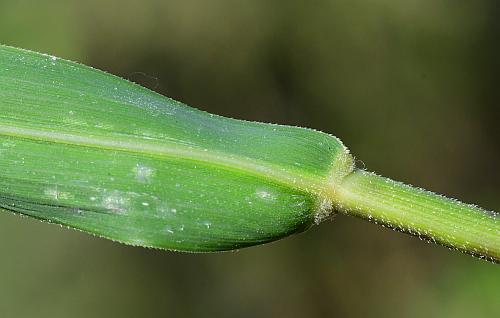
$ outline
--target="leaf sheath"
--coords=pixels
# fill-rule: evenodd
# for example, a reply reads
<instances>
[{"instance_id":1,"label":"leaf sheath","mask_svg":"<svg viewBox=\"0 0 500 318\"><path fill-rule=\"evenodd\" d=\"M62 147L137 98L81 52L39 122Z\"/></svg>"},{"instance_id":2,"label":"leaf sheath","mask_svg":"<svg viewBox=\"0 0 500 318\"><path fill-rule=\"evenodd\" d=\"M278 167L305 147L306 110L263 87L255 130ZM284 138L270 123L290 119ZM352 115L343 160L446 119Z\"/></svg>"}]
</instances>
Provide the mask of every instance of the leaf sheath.
<instances>
[{"instance_id":1,"label":"leaf sheath","mask_svg":"<svg viewBox=\"0 0 500 318\"><path fill-rule=\"evenodd\" d=\"M500 230L499 213L484 210L476 206L467 204L385 178L369 172L357 170L345 178L338 192L337 201L340 210L347 214L353 215L417 236L422 239L443 245L482 258L498 263L500 259Z\"/></svg>"}]
</instances>

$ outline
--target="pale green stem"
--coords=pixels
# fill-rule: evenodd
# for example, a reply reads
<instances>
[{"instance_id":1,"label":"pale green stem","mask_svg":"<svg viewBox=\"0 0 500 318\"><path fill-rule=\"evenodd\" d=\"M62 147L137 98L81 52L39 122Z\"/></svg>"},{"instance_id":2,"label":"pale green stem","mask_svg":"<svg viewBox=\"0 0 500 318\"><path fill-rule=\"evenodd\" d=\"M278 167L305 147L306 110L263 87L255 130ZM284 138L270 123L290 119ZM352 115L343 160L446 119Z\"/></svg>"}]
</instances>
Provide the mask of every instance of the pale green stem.
<instances>
[{"instance_id":1,"label":"pale green stem","mask_svg":"<svg viewBox=\"0 0 500 318\"><path fill-rule=\"evenodd\" d=\"M362 170L357 170L345 178L335 194L339 211L349 215L355 215L369 220L419 237L485 259L498 263L500 262L500 225L498 213L483 210L475 206L466 204L420 189L412 187Z\"/></svg>"}]
</instances>

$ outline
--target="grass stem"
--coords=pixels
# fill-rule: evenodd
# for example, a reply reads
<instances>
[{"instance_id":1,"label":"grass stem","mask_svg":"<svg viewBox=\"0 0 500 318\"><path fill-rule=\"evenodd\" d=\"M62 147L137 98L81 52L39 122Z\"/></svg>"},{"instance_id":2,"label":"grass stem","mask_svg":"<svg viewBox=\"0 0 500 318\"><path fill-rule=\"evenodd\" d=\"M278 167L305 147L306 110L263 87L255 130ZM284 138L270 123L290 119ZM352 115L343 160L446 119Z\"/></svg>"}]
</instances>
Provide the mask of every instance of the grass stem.
<instances>
[{"instance_id":1,"label":"grass stem","mask_svg":"<svg viewBox=\"0 0 500 318\"><path fill-rule=\"evenodd\" d=\"M354 215L391 228L417 236L422 239L440 244L496 263L500 263L500 226L498 213L487 211L473 205L465 204L453 199L447 198L422 189L417 188L361 170L357 170L344 179L336 194L338 209L348 215Z\"/></svg>"}]
</instances>

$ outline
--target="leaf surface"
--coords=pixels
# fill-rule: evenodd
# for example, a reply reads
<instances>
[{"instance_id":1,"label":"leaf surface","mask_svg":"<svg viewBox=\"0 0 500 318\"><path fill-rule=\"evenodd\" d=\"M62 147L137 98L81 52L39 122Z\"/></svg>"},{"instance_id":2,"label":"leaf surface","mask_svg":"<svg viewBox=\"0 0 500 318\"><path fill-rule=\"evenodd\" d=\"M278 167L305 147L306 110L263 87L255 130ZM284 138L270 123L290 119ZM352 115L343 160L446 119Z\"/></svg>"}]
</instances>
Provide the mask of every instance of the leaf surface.
<instances>
[{"instance_id":1,"label":"leaf surface","mask_svg":"<svg viewBox=\"0 0 500 318\"><path fill-rule=\"evenodd\" d=\"M251 122L220 117L195 109L122 79L80 64L33 52L0 46L0 208L79 229L128 244L186 251L213 251L234 249L271 241L302 231L331 212L333 204L328 200L337 182L353 169L352 158L339 140L333 136L309 129Z\"/></svg>"}]
</instances>

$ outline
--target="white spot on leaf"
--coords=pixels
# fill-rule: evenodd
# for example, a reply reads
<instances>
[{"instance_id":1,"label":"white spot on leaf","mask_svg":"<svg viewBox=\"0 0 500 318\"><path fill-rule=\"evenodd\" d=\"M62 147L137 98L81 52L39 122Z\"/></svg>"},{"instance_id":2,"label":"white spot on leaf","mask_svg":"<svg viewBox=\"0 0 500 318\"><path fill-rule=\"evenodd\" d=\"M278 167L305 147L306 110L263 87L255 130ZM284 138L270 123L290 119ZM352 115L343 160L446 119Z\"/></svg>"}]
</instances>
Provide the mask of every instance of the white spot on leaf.
<instances>
[{"instance_id":1,"label":"white spot on leaf","mask_svg":"<svg viewBox=\"0 0 500 318\"><path fill-rule=\"evenodd\" d=\"M59 191L57 186L56 186L52 188L48 188L44 190L44 194L52 199L57 200L55 201L61 200L65 200L69 199L73 197L69 192L65 192Z\"/></svg>"},{"instance_id":2,"label":"white spot on leaf","mask_svg":"<svg viewBox=\"0 0 500 318\"><path fill-rule=\"evenodd\" d=\"M165 228L165 232L169 233L170 234L174 234L174 232L170 226L166 226Z\"/></svg>"},{"instance_id":3,"label":"white spot on leaf","mask_svg":"<svg viewBox=\"0 0 500 318\"><path fill-rule=\"evenodd\" d=\"M141 164L137 164L134 168L133 170L135 175L135 178L138 182L143 183L149 183L154 175L154 169L143 165Z\"/></svg>"},{"instance_id":4,"label":"white spot on leaf","mask_svg":"<svg viewBox=\"0 0 500 318\"><path fill-rule=\"evenodd\" d=\"M125 213L130 205L130 201L129 198L121 194L121 192L115 190L108 194L104 195L102 203L103 207L111 211L118 213Z\"/></svg>"},{"instance_id":5,"label":"white spot on leaf","mask_svg":"<svg viewBox=\"0 0 500 318\"><path fill-rule=\"evenodd\" d=\"M257 190L256 193L257 197L264 200L274 200L276 199L274 194L267 190L261 189L259 190Z\"/></svg>"}]
</instances>

